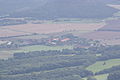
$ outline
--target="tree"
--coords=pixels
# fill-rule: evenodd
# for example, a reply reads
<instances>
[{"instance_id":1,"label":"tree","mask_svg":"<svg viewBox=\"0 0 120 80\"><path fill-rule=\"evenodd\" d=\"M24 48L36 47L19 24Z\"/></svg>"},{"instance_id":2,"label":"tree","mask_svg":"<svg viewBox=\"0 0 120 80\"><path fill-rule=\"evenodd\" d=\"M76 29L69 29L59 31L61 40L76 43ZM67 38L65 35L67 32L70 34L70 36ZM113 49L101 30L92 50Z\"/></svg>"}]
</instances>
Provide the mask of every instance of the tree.
<instances>
[{"instance_id":1,"label":"tree","mask_svg":"<svg viewBox=\"0 0 120 80\"><path fill-rule=\"evenodd\" d=\"M109 74L109 77L108 75L107 80L120 80L120 71L116 71L116 72Z\"/></svg>"}]
</instances>

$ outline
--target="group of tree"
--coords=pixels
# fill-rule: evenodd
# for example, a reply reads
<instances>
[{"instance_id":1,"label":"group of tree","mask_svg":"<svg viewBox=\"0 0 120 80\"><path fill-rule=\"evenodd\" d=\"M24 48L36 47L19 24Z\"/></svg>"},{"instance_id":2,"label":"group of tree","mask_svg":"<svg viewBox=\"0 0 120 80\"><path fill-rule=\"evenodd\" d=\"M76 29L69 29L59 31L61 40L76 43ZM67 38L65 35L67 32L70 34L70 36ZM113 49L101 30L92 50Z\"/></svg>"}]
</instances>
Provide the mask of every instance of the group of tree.
<instances>
[{"instance_id":1,"label":"group of tree","mask_svg":"<svg viewBox=\"0 0 120 80\"><path fill-rule=\"evenodd\" d=\"M119 70L117 71L116 71L112 73L110 73L107 80L120 80L120 70Z\"/></svg>"},{"instance_id":2,"label":"group of tree","mask_svg":"<svg viewBox=\"0 0 120 80\"><path fill-rule=\"evenodd\" d=\"M61 51L56 50L42 51L36 51L25 53L23 52L19 53L15 53L13 58L9 58L8 60L0 60L0 74L1 76L0 76L1 80L24 80L22 79L31 80L60 80L60 79L64 80L68 80L68 79L72 80L73 78L77 80L85 77L93 76L94 74L90 71L86 70L85 68L92 64L93 64L97 61L101 61L105 54L107 56L104 60L112 59L116 59L120 57L114 57L119 55L120 54L116 52L119 52L120 46L108 46L106 47L98 47L101 48L96 50L99 50L94 52L94 48L94 47L86 49L84 48L65 49L64 49ZM96 73L96 75L100 74L109 73L111 78L111 74L113 75L112 71L116 71L119 70L119 66L117 66L100 72L98 73ZM102 56L96 56L97 52L102 52L101 55ZM12 75L18 75L20 74L22 76L16 76L12 77ZM93 78L88 78L88 80L96 80ZM74 76L74 77L71 78L70 76ZM114 56L113 54L114 52ZM111 57L110 55L111 53ZM76 76L74 75L78 75ZM96 49L96 46L95 48Z\"/></svg>"}]
</instances>

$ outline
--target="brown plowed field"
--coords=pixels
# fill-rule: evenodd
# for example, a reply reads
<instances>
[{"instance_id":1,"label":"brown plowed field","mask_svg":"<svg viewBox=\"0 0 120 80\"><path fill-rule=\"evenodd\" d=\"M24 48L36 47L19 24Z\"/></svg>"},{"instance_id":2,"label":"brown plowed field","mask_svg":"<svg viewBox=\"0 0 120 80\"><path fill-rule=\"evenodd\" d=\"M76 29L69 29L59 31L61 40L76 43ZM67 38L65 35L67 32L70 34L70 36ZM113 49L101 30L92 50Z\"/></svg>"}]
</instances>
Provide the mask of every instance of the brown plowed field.
<instances>
[{"instance_id":1,"label":"brown plowed field","mask_svg":"<svg viewBox=\"0 0 120 80\"><path fill-rule=\"evenodd\" d=\"M82 24L68 23L66 24L27 24L21 25L7 26L0 27L0 37L14 36L21 35L29 34L34 33L41 33L39 34L43 33L47 34L48 33L60 32L65 31L74 30L78 30L85 31L83 30L87 31L96 30L104 26L104 24L102 23L97 23L91 24L93 23L85 24L80 23Z\"/></svg>"}]
</instances>

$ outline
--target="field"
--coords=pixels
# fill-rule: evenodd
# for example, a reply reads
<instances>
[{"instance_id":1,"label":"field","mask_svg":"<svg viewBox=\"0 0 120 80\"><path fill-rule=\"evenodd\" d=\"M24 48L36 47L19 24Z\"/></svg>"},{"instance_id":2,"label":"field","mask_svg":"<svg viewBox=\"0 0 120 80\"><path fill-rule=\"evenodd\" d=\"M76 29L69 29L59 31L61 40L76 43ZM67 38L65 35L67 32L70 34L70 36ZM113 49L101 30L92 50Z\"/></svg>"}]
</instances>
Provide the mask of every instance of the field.
<instances>
[{"instance_id":1,"label":"field","mask_svg":"<svg viewBox=\"0 0 120 80\"><path fill-rule=\"evenodd\" d=\"M38 35L27 35L15 37L13 38L17 39L37 39L46 38L50 37L48 35L40 34Z\"/></svg>"},{"instance_id":2,"label":"field","mask_svg":"<svg viewBox=\"0 0 120 80\"><path fill-rule=\"evenodd\" d=\"M14 51L17 52L27 52L36 51L40 51L45 50L43 51L53 50L57 50L68 49L72 49L74 47L70 46L47 46L39 45L35 45L33 46L23 47L19 50Z\"/></svg>"},{"instance_id":3,"label":"field","mask_svg":"<svg viewBox=\"0 0 120 80\"><path fill-rule=\"evenodd\" d=\"M107 80L107 78L108 74L105 74L96 76L94 77L98 80Z\"/></svg>"},{"instance_id":4,"label":"field","mask_svg":"<svg viewBox=\"0 0 120 80\"><path fill-rule=\"evenodd\" d=\"M91 31L96 30L104 26L106 24L102 23L87 23L89 24L85 23L67 23L65 24L24 24L20 25L8 26L1 26L0 29L0 37L1 37L16 36L30 34L37 33L41 34L45 33L45 34L58 32L67 31L74 30L87 31Z\"/></svg>"},{"instance_id":5,"label":"field","mask_svg":"<svg viewBox=\"0 0 120 80\"><path fill-rule=\"evenodd\" d=\"M89 66L88 68L87 66L87 70L89 70L93 72L94 73L101 71L105 69L112 68L110 67L120 65L119 61L120 63L120 59L111 59L109 60L103 61L99 61L94 64ZM107 80L107 78L108 74L104 74L100 75L94 76L97 80ZM83 78L83 80L87 80L87 78ZM105 61L106 65L103 65Z\"/></svg>"},{"instance_id":6,"label":"field","mask_svg":"<svg viewBox=\"0 0 120 80\"><path fill-rule=\"evenodd\" d=\"M102 42L107 44L110 45L120 45L120 39L112 39L110 40L102 40Z\"/></svg>"},{"instance_id":7,"label":"field","mask_svg":"<svg viewBox=\"0 0 120 80\"><path fill-rule=\"evenodd\" d=\"M7 29L0 28L0 37L7 37L12 36L23 35L30 34L28 33L20 32Z\"/></svg>"},{"instance_id":8,"label":"field","mask_svg":"<svg viewBox=\"0 0 120 80\"><path fill-rule=\"evenodd\" d=\"M79 35L85 38L94 39L104 39L102 40L106 39L107 40L120 38L120 32L116 32L108 31L97 31L93 32L84 34L80 35L82 34Z\"/></svg>"},{"instance_id":9,"label":"field","mask_svg":"<svg viewBox=\"0 0 120 80\"><path fill-rule=\"evenodd\" d=\"M0 7L3 9L0 9L0 80L120 80L120 0L25 0L27 1L21 0L7 0L0 0Z\"/></svg>"},{"instance_id":10,"label":"field","mask_svg":"<svg viewBox=\"0 0 120 80\"><path fill-rule=\"evenodd\" d=\"M103 27L96 31L89 33L88 33L81 35L82 37L96 39L113 39L120 38L120 19L114 19L106 21L106 25L103 26Z\"/></svg>"},{"instance_id":11,"label":"field","mask_svg":"<svg viewBox=\"0 0 120 80\"><path fill-rule=\"evenodd\" d=\"M102 75L98 75L93 77L96 78L98 80L107 80L107 78L108 74L104 74ZM87 80L87 78L83 78L83 80Z\"/></svg>"},{"instance_id":12,"label":"field","mask_svg":"<svg viewBox=\"0 0 120 80\"><path fill-rule=\"evenodd\" d=\"M12 51L0 51L0 59L7 59L13 57L13 55Z\"/></svg>"},{"instance_id":13,"label":"field","mask_svg":"<svg viewBox=\"0 0 120 80\"><path fill-rule=\"evenodd\" d=\"M0 59L6 59L12 57L13 57L13 53L20 52L27 52L36 51L40 51L45 50L43 51L54 50L58 50L67 49L71 49L74 47L70 46L47 46L39 45L35 45L33 46L21 47L20 49L14 50L10 50L4 51L6 50L0 50Z\"/></svg>"},{"instance_id":14,"label":"field","mask_svg":"<svg viewBox=\"0 0 120 80\"><path fill-rule=\"evenodd\" d=\"M89 70L95 73L105 69L112 68L110 67L120 65L120 59L109 59L111 60L103 61L99 61L92 65L87 68L87 70ZM103 65L105 61L106 65Z\"/></svg>"}]
</instances>

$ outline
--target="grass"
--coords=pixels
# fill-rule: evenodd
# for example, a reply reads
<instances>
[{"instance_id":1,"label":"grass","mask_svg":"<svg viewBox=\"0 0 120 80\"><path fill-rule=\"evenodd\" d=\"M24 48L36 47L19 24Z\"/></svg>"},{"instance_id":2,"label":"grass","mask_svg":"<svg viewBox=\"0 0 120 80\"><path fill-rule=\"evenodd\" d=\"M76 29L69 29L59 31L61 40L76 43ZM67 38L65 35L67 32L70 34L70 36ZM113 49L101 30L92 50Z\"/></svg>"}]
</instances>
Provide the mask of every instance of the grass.
<instances>
[{"instance_id":1,"label":"grass","mask_svg":"<svg viewBox=\"0 0 120 80\"><path fill-rule=\"evenodd\" d=\"M94 77L98 80L107 80L107 78L108 74L105 74L96 76Z\"/></svg>"},{"instance_id":2,"label":"grass","mask_svg":"<svg viewBox=\"0 0 120 80\"><path fill-rule=\"evenodd\" d=\"M68 49L72 49L74 47L70 46L49 46L39 45L36 45L32 46L23 47L19 50L14 51L16 52L25 52L38 51L42 51L42 50L46 51L51 50L57 50Z\"/></svg>"},{"instance_id":3,"label":"grass","mask_svg":"<svg viewBox=\"0 0 120 80\"><path fill-rule=\"evenodd\" d=\"M36 39L47 38L49 36L45 35L29 35L25 36L15 37L18 39Z\"/></svg>"},{"instance_id":4,"label":"grass","mask_svg":"<svg viewBox=\"0 0 120 80\"><path fill-rule=\"evenodd\" d=\"M107 80L107 78L108 74L104 74L102 75L92 76L98 80ZM83 80L87 80L87 78L83 78Z\"/></svg>"},{"instance_id":5,"label":"grass","mask_svg":"<svg viewBox=\"0 0 120 80\"><path fill-rule=\"evenodd\" d=\"M73 23L82 23L80 24L84 23L88 24L89 23L101 23L102 19L89 19L85 18L87 19L79 18L60 18L56 20L45 20L47 21L43 20L45 21L37 20L38 24L40 23L45 24L60 24Z\"/></svg>"},{"instance_id":6,"label":"grass","mask_svg":"<svg viewBox=\"0 0 120 80\"><path fill-rule=\"evenodd\" d=\"M73 49L73 46L49 46L39 45L35 45L33 46L21 47L20 49L16 50L5 50L7 51L3 50L0 50L0 59L6 59L13 56L14 53L21 52L29 52L36 51L40 51L44 50L45 51L52 50L56 50L69 49Z\"/></svg>"},{"instance_id":7,"label":"grass","mask_svg":"<svg viewBox=\"0 0 120 80\"><path fill-rule=\"evenodd\" d=\"M114 66L120 65L120 59L110 59L112 60L100 61L99 61L92 65L88 67L87 66L87 70L92 71L94 73L98 72L102 70L110 68ZM107 63L104 65L102 64Z\"/></svg>"}]
</instances>

